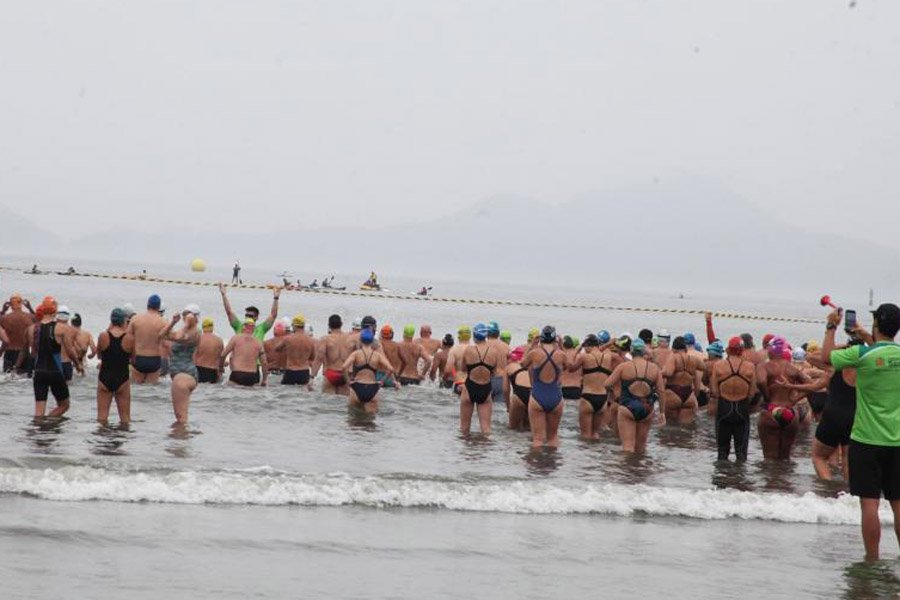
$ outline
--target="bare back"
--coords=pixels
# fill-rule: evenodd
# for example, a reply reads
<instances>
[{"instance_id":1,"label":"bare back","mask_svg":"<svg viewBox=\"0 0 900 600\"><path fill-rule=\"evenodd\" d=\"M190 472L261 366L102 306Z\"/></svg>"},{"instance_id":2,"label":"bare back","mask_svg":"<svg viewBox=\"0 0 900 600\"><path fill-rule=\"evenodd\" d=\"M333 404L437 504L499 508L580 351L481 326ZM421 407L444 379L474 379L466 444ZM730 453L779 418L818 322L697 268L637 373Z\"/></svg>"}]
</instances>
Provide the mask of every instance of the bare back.
<instances>
[{"instance_id":1,"label":"bare back","mask_svg":"<svg viewBox=\"0 0 900 600\"><path fill-rule=\"evenodd\" d=\"M155 312L148 312L134 317L128 327L128 331L134 337L135 351L136 356L143 356L152 357L161 356L161 347L159 335L166 328L167 324L164 318Z\"/></svg>"}]
</instances>

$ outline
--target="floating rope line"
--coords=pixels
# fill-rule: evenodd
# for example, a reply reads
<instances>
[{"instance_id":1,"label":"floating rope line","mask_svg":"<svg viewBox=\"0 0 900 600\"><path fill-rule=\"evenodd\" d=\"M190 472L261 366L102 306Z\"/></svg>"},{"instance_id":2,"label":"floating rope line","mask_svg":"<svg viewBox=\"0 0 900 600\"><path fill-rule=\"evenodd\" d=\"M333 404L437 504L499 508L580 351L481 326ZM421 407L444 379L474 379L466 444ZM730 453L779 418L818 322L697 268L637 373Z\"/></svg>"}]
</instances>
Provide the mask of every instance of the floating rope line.
<instances>
[{"instance_id":1,"label":"floating rope line","mask_svg":"<svg viewBox=\"0 0 900 600\"><path fill-rule=\"evenodd\" d=\"M470 304L543 308L555 308L627 312L704 315L707 311L700 309L633 307L601 305L556 303L472 298L461 298L399 294L385 291L352 291L327 288L295 288L285 287L282 291L316 294L328 294L341 296L426 302ZM124 275L89 273L75 273L63 276L132 281L203 287L217 287L219 283L211 282L170 279L139 275ZM822 324L825 320L806 318L797 318L730 312L711 312L714 317L732 319L789 323ZM236 289L276 289L279 285L253 284L223 285L227 288ZM21 270L11 267L0 266L1 270Z\"/></svg>"}]
</instances>

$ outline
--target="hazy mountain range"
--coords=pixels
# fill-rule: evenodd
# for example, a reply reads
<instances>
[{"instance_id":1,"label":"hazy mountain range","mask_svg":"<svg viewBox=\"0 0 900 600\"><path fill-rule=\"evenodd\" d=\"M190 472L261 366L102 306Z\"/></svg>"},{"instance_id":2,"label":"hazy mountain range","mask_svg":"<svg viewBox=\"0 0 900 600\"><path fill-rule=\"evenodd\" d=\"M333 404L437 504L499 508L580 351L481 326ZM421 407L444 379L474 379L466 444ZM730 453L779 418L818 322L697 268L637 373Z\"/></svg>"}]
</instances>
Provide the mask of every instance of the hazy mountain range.
<instances>
[{"instance_id":1,"label":"hazy mountain range","mask_svg":"<svg viewBox=\"0 0 900 600\"><path fill-rule=\"evenodd\" d=\"M273 222L272 230L241 233L201 232L150 233L119 231L91 234L65 242L22 215L3 209L4 234L0 242L0 254L22 256L25 264L29 255L178 262L198 257L228 265L238 256L243 263L262 265L278 273L281 269L365 274L372 268L385 275L473 278L480 281L581 282L588 280L609 289L632 286L642 289L715 289L725 286L773 292L783 289L866 289L873 285L884 291L900 279L900 255L876 242L810 232L798 225L782 222L729 191L705 182L689 181L586 194L555 207L521 196L494 197L444 218L397 225L376 231L362 229L290 230L287 223Z\"/></svg>"}]
</instances>

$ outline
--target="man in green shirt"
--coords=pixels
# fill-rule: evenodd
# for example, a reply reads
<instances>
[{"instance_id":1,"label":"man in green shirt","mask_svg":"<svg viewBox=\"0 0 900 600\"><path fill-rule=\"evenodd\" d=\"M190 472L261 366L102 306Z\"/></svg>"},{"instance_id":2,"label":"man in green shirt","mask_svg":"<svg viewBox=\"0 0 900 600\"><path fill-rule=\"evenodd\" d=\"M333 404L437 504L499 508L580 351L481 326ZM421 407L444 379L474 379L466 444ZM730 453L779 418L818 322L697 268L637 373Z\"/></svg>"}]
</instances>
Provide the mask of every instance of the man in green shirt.
<instances>
[{"instance_id":1,"label":"man in green shirt","mask_svg":"<svg viewBox=\"0 0 900 600\"><path fill-rule=\"evenodd\" d=\"M895 534L900 542L900 347L893 341L900 327L900 307L893 304L882 304L873 314L873 329L871 335L859 326L848 333L864 340L868 345L835 350L835 332L842 318L840 309L829 314L822 352L823 358L838 370L855 367L857 372L856 389L857 403L848 456L851 493L860 498L863 540L867 560L878 560L881 525L878 513L881 494L889 501L893 513Z\"/></svg>"},{"instance_id":2,"label":"man in green shirt","mask_svg":"<svg viewBox=\"0 0 900 600\"><path fill-rule=\"evenodd\" d=\"M262 322L258 321L259 315L259 309L254 306L248 306L245 310L245 319L251 319L256 323L253 332L253 336L261 342L263 342L266 334L271 328L277 318L278 308L278 304L281 291L281 287L275 287L273 295L273 303L269 316ZM230 325L235 333L238 334L242 333L243 320L238 318L233 312L229 301L226 294L224 286L220 283L218 287L221 294L226 314Z\"/></svg>"}]
</instances>

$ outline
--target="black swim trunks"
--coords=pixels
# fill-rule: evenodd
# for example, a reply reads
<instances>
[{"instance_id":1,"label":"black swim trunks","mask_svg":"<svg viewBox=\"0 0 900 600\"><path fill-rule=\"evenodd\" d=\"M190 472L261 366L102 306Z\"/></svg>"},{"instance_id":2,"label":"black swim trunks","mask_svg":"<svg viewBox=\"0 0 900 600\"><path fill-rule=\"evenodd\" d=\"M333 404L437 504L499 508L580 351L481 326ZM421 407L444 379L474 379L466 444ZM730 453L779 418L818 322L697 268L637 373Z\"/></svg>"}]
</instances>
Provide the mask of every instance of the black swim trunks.
<instances>
[{"instance_id":1,"label":"black swim trunks","mask_svg":"<svg viewBox=\"0 0 900 600\"><path fill-rule=\"evenodd\" d=\"M229 381L238 385L247 387L251 387L260 383L260 375L258 371L253 372L231 371Z\"/></svg>"},{"instance_id":2,"label":"black swim trunks","mask_svg":"<svg viewBox=\"0 0 900 600\"><path fill-rule=\"evenodd\" d=\"M420 385L420 380L416 378L412 378L400 376L399 378L399 382L401 386L414 385Z\"/></svg>"},{"instance_id":3,"label":"black swim trunks","mask_svg":"<svg viewBox=\"0 0 900 600\"><path fill-rule=\"evenodd\" d=\"M162 364L161 356L135 356L133 367L142 374L152 374L160 371Z\"/></svg>"},{"instance_id":4,"label":"black swim trunks","mask_svg":"<svg viewBox=\"0 0 900 600\"><path fill-rule=\"evenodd\" d=\"M283 372L282 385L305 385L309 383L310 379L310 369L303 369L301 370L284 370Z\"/></svg>"},{"instance_id":5,"label":"black swim trunks","mask_svg":"<svg viewBox=\"0 0 900 600\"><path fill-rule=\"evenodd\" d=\"M603 394L583 393L582 398L590 403L594 413L600 412L606 404L607 400L607 394Z\"/></svg>"},{"instance_id":6,"label":"black swim trunks","mask_svg":"<svg viewBox=\"0 0 900 600\"><path fill-rule=\"evenodd\" d=\"M21 350L11 350L7 349L9 350L5 350L3 357L3 372L11 372L14 368L20 354Z\"/></svg>"},{"instance_id":7,"label":"black swim trunks","mask_svg":"<svg viewBox=\"0 0 900 600\"><path fill-rule=\"evenodd\" d=\"M65 381L67 382L71 382L73 378L73 366L71 362L62 362L62 369Z\"/></svg>"},{"instance_id":8,"label":"black swim trunks","mask_svg":"<svg viewBox=\"0 0 900 600\"><path fill-rule=\"evenodd\" d=\"M576 400L582 398L582 388L574 386L562 386L562 395L564 399L572 400Z\"/></svg>"},{"instance_id":9,"label":"black swim trunks","mask_svg":"<svg viewBox=\"0 0 900 600\"><path fill-rule=\"evenodd\" d=\"M214 384L219 382L219 373L218 369L196 366L198 377L198 383L210 383Z\"/></svg>"}]
</instances>

